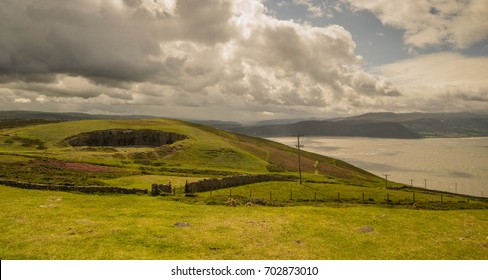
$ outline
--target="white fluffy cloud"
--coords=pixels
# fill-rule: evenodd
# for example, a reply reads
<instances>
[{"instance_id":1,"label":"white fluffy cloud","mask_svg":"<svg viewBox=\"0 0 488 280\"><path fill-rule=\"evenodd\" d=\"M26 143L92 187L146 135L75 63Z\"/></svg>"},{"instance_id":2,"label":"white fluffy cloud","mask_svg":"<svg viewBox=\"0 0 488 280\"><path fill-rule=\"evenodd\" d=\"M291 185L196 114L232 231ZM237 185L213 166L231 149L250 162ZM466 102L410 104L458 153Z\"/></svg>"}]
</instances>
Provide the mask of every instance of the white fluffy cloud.
<instances>
[{"instance_id":1,"label":"white fluffy cloud","mask_svg":"<svg viewBox=\"0 0 488 280\"><path fill-rule=\"evenodd\" d=\"M393 1L387 0L340 0L349 4L352 9L357 10L366 10L375 14L382 23L405 31L404 36L404 43L410 47L415 48L422 48L447 44L455 48L461 49L469 47L474 44L488 38L488 3L484 0L467 0L463 1L449 0Z\"/></svg>"},{"instance_id":2,"label":"white fluffy cloud","mask_svg":"<svg viewBox=\"0 0 488 280\"><path fill-rule=\"evenodd\" d=\"M306 6L309 16L313 18L316 18L324 16L325 12L325 5L323 1L321 1L317 4L312 0L293 0L293 4L298 5Z\"/></svg>"}]
</instances>

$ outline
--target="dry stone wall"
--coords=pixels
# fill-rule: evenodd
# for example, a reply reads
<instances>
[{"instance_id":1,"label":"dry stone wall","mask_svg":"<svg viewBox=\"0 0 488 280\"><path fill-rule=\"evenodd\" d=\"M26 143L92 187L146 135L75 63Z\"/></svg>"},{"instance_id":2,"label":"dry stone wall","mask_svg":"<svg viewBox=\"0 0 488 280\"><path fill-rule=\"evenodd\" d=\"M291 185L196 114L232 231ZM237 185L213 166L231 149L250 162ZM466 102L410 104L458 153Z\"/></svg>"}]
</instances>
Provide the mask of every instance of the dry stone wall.
<instances>
[{"instance_id":1,"label":"dry stone wall","mask_svg":"<svg viewBox=\"0 0 488 280\"><path fill-rule=\"evenodd\" d=\"M289 181L289 179L285 177L277 175L265 174L259 174L261 175L256 175L234 176L226 177L219 179L214 178L212 179L206 179L199 181L185 184L185 193L204 192L243 185L249 184L270 181Z\"/></svg>"},{"instance_id":2,"label":"dry stone wall","mask_svg":"<svg viewBox=\"0 0 488 280\"><path fill-rule=\"evenodd\" d=\"M93 194L95 193L116 194L148 194L148 190L144 189L131 188L127 188L108 186L75 186L59 185L39 184L35 183L21 182L9 180L0 179L0 184L9 186L14 187L26 189L47 190L56 191L77 192Z\"/></svg>"},{"instance_id":3,"label":"dry stone wall","mask_svg":"<svg viewBox=\"0 0 488 280\"><path fill-rule=\"evenodd\" d=\"M165 194L170 194L172 191L171 183L167 184L152 184L152 186L151 195L154 196Z\"/></svg>"}]
</instances>

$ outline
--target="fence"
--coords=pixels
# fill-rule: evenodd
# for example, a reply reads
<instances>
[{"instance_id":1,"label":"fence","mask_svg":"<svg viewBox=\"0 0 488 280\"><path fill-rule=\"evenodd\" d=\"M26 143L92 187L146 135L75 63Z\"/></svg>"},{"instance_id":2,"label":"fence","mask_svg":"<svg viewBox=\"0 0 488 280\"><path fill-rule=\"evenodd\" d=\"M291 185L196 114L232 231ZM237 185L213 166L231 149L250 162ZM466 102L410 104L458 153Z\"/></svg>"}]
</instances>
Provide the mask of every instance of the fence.
<instances>
[{"instance_id":1,"label":"fence","mask_svg":"<svg viewBox=\"0 0 488 280\"><path fill-rule=\"evenodd\" d=\"M0 184L6 185L8 186L26 189L45 190L57 191L74 192L88 193L92 194L95 193L128 194L148 194L148 190L144 189L130 188L126 188L110 186L75 186L59 185L39 184L35 183L21 182L9 180L0 179Z\"/></svg>"},{"instance_id":2,"label":"fence","mask_svg":"<svg viewBox=\"0 0 488 280\"><path fill-rule=\"evenodd\" d=\"M305 192L300 190L288 191L250 189L233 189L212 191L202 197L208 204L228 204L232 199L232 205L260 205L279 206L294 205L304 203L334 203L397 206L415 209L449 210L450 209L488 209L488 199L466 196L446 195L448 194L414 192L396 193L385 192L381 193L359 192L334 192L312 191Z\"/></svg>"}]
</instances>

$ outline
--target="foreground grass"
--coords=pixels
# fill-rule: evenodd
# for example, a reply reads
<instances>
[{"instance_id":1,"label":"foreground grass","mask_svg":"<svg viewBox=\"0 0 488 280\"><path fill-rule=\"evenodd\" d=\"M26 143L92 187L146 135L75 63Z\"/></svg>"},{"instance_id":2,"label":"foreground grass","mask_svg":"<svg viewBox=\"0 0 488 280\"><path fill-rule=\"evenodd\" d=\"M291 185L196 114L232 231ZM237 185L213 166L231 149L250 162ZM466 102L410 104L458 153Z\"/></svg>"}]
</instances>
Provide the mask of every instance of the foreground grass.
<instances>
[{"instance_id":1,"label":"foreground grass","mask_svg":"<svg viewBox=\"0 0 488 280\"><path fill-rule=\"evenodd\" d=\"M290 207L235 207L201 205L171 201L166 198L130 195L122 196L94 196L69 193L26 190L0 186L0 259L7 259L488 259L488 210L417 211L407 209L344 205L340 208L304 206Z\"/></svg>"}]
</instances>

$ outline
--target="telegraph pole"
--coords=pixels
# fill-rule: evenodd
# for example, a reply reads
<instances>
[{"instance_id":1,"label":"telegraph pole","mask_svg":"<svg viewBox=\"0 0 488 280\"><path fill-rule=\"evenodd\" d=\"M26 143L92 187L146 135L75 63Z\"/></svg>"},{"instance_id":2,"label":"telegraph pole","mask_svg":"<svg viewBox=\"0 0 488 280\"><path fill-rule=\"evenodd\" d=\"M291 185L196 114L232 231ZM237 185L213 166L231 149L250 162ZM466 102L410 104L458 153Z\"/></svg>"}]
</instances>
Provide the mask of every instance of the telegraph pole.
<instances>
[{"instance_id":1,"label":"telegraph pole","mask_svg":"<svg viewBox=\"0 0 488 280\"><path fill-rule=\"evenodd\" d=\"M424 188L427 189L427 179L424 179Z\"/></svg>"},{"instance_id":2,"label":"telegraph pole","mask_svg":"<svg viewBox=\"0 0 488 280\"><path fill-rule=\"evenodd\" d=\"M301 163L300 148L301 148L304 146L300 144L300 137L302 137L305 135L301 134L295 134L294 137L297 137L297 145L295 145L297 148L298 160L299 176L300 180L300 184L302 184L302 180Z\"/></svg>"},{"instance_id":3,"label":"telegraph pole","mask_svg":"<svg viewBox=\"0 0 488 280\"><path fill-rule=\"evenodd\" d=\"M385 178L385 186L387 189L388 185L388 178L389 174L384 174Z\"/></svg>"}]
</instances>

